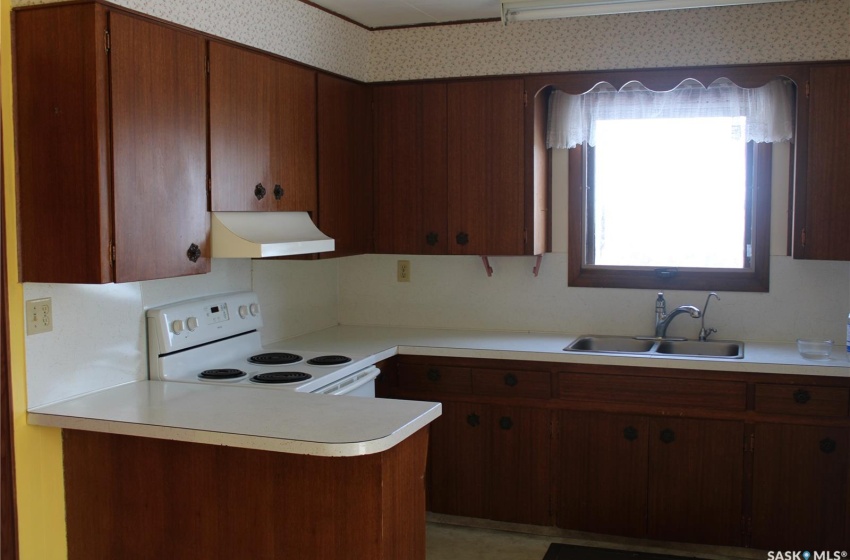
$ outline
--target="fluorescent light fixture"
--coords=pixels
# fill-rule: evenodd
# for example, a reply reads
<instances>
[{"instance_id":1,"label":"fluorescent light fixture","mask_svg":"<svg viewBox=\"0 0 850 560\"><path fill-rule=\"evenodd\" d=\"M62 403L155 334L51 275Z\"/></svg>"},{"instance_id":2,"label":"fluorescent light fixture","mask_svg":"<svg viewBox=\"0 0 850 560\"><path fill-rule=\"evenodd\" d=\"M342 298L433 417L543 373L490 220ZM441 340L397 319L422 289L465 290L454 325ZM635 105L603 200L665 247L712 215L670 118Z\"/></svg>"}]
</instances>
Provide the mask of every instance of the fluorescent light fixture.
<instances>
[{"instance_id":1,"label":"fluorescent light fixture","mask_svg":"<svg viewBox=\"0 0 850 560\"><path fill-rule=\"evenodd\" d=\"M503 23L546 19L598 15L709 7L777 2L791 0L529 0L501 2L501 15Z\"/></svg>"}]
</instances>

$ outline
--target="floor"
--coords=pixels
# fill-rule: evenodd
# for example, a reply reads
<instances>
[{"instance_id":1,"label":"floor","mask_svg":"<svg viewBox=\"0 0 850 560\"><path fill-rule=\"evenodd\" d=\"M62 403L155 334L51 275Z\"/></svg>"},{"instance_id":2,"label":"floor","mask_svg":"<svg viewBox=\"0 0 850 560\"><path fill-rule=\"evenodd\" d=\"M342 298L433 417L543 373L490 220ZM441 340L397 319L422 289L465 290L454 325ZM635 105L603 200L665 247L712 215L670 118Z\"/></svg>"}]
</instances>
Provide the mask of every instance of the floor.
<instances>
[{"instance_id":1,"label":"floor","mask_svg":"<svg viewBox=\"0 0 850 560\"><path fill-rule=\"evenodd\" d=\"M429 514L427 528L427 560L542 560L551 542L555 542L677 555L715 560L763 560L767 555L762 551L728 547L710 547L620 538L607 538L592 534L564 531L552 528L501 523L433 514Z\"/></svg>"}]
</instances>

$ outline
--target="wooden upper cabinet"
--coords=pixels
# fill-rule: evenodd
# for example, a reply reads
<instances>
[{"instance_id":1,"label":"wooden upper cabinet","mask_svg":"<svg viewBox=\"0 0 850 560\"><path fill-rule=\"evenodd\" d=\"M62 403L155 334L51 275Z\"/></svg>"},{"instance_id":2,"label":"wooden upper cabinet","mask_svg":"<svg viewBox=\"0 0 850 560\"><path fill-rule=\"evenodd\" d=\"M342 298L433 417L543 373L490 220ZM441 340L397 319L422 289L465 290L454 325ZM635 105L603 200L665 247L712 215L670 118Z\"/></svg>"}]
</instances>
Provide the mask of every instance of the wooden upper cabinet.
<instances>
[{"instance_id":1,"label":"wooden upper cabinet","mask_svg":"<svg viewBox=\"0 0 850 560\"><path fill-rule=\"evenodd\" d=\"M315 211L317 201L316 144L316 73L268 55L234 45L210 41L210 139L212 211Z\"/></svg>"},{"instance_id":2,"label":"wooden upper cabinet","mask_svg":"<svg viewBox=\"0 0 850 560\"><path fill-rule=\"evenodd\" d=\"M203 37L92 2L15 9L16 118L21 270L21 281L85 283L126 282L209 272L208 246L209 230L206 195L206 107L205 46Z\"/></svg>"},{"instance_id":3,"label":"wooden upper cabinet","mask_svg":"<svg viewBox=\"0 0 850 560\"><path fill-rule=\"evenodd\" d=\"M448 138L449 250L451 254L496 255L525 255L524 85L522 79L494 79L448 83Z\"/></svg>"},{"instance_id":4,"label":"wooden upper cabinet","mask_svg":"<svg viewBox=\"0 0 850 560\"><path fill-rule=\"evenodd\" d=\"M319 211L317 224L321 231L335 240L335 252L321 253L320 257L337 257L371 252L373 247L372 128L372 98L370 86L324 74L318 76Z\"/></svg>"},{"instance_id":5,"label":"wooden upper cabinet","mask_svg":"<svg viewBox=\"0 0 850 560\"><path fill-rule=\"evenodd\" d=\"M375 251L379 253L422 254L446 254L448 250L447 209L447 89L445 83L377 85L373 91L374 98L375 174Z\"/></svg>"},{"instance_id":6,"label":"wooden upper cabinet","mask_svg":"<svg viewBox=\"0 0 850 560\"><path fill-rule=\"evenodd\" d=\"M795 194L794 256L799 258L829 260L850 260L850 188L850 161L845 152L847 132L850 127L850 105L846 102L850 95L850 64L829 64L825 65L813 65L810 70L808 102L808 141L805 180L805 188L799 188ZM804 133L806 127L799 127Z\"/></svg>"}]
</instances>

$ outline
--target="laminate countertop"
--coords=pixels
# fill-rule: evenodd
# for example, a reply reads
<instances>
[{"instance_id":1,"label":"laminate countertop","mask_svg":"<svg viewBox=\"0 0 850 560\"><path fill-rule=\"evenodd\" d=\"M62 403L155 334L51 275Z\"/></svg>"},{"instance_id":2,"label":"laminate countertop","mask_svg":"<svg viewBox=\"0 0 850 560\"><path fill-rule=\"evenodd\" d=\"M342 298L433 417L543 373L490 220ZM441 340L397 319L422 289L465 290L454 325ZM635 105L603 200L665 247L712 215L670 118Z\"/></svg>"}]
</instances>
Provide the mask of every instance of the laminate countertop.
<instances>
[{"instance_id":1,"label":"laminate countertop","mask_svg":"<svg viewBox=\"0 0 850 560\"><path fill-rule=\"evenodd\" d=\"M28 410L29 424L323 456L355 456L386 451L441 415L440 403L318 395L282 391L172 382L138 381ZM296 351L320 351L359 356L358 365L364 368L395 355L411 355L613 365L841 377L850 377L850 366L842 346L835 349L830 359L813 361L800 357L794 344L746 342L743 359L650 355L620 355L563 351L576 335L356 326L338 326L278 342L274 346Z\"/></svg>"}]
</instances>

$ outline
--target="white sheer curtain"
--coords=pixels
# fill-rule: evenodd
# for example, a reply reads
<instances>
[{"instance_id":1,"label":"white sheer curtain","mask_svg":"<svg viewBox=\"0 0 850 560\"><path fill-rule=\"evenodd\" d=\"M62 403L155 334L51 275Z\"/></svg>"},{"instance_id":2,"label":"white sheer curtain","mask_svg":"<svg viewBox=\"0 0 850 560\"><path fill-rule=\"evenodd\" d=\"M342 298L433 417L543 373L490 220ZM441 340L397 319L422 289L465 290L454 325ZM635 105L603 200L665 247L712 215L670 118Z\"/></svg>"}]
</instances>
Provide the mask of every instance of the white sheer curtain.
<instances>
[{"instance_id":1,"label":"white sheer curtain","mask_svg":"<svg viewBox=\"0 0 850 560\"><path fill-rule=\"evenodd\" d=\"M606 119L690 118L699 117L746 117L746 126L743 132L747 141L764 142L779 142L792 140L794 128L792 84L785 79L776 79L758 88L740 88L728 79L720 79L705 87L698 80L687 79L671 91L657 92L650 90L638 82L630 82L619 91L604 81L585 94L572 95L555 90L550 98L547 145L554 148L571 148L586 142L591 146L596 145L596 121Z\"/></svg>"}]
</instances>

